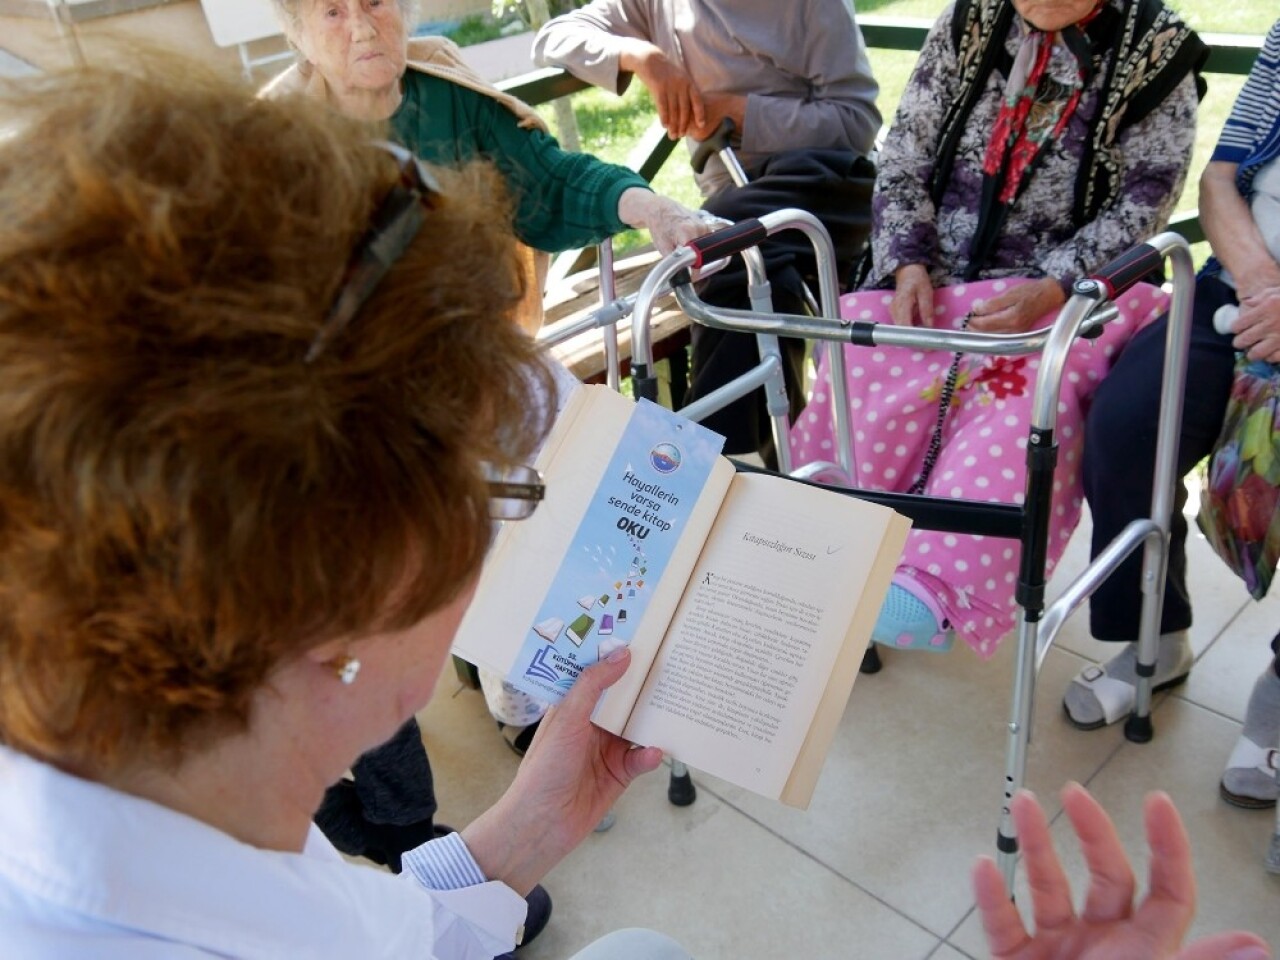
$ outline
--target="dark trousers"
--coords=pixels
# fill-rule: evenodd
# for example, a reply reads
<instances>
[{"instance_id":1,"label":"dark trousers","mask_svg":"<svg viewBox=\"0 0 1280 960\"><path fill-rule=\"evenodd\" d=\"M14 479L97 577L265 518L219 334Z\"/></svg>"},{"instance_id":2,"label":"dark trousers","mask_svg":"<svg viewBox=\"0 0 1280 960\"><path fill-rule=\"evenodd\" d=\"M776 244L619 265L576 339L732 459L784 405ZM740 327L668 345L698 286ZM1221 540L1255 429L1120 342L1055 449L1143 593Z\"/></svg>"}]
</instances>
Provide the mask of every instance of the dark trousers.
<instances>
[{"instance_id":1,"label":"dark trousers","mask_svg":"<svg viewBox=\"0 0 1280 960\"><path fill-rule=\"evenodd\" d=\"M845 279L870 234L870 198L874 181L874 166L865 158L846 150L796 150L775 154L749 172L752 181L745 186L727 188L704 203L704 209L728 220L740 221L785 208L797 208L817 215L832 237L839 275ZM692 382L685 403L699 399L754 367L760 361L755 335L722 331L695 325L692 331ZM810 243L802 233L790 230L775 234L761 246L776 312L798 314L803 312L802 285L807 282L817 297L816 266ZM704 425L726 437L725 453L744 453L770 449L770 425L762 389L705 418ZM746 268L739 256L728 267L702 284L698 293L705 302L721 307L749 309ZM783 339L781 343L791 416L795 417L803 406L803 340Z\"/></svg>"},{"instance_id":2,"label":"dark trousers","mask_svg":"<svg viewBox=\"0 0 1280 960\"><path fill-rule=\"evenodd\" d=\"M1085 424L1083 482L1092 517L1092 552L1095 557L1132 520L1150 515L1167 318L1162 318L1135 336L1096 392ZM1234 290L1215 278L1201 278L1196 285L1182 425L1176 467L1180 478L1211 452L1221 428L1233 376L1235 353L1229 337L1218 334L1212 327L1212 316L1220 305L1237 302ZM1136 550L1091 597L1090 622L1092 635L1102 641L1125 642L1137 639L1142 599L1140 587L1143 550ZM1187 583L1185 545L1188 528L1182 511L1188 497L1184 484L1177 483L1160 631L1166 633L1190 628L1192 615Z\"/></svg>"},{"instance_id":3,"label":"dark trousers","mask_svg":"<svg viewBox=\"0 0 1280 960\"><path fill-rule=\"evenodd\" d=\"M433 838L434 832L433 819L437 809L432 773L417 721L411 718L385 743L362 755L352 767L353 779L340 781L327 790L315 818L316 823L336 848L352 856L363 856L399 871L401 854Z\"/></svg>"}]
</instances>

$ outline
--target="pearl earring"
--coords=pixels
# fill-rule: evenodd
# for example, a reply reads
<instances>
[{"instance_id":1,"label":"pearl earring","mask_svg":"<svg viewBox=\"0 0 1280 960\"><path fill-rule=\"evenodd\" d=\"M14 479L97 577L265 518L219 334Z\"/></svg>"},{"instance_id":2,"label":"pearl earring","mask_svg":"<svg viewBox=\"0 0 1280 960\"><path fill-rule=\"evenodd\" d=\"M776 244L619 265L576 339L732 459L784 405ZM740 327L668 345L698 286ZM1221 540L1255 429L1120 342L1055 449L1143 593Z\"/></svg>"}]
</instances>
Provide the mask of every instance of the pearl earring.
<instances>
[{"instance_id":1,"label":"pearl earring","mask_svg":"<svg viewBox=\"0 0 1280 960\"><path fill-rule=\"evenodd\" d=\"M350 685L355 682L361 667L360 660L348 654L344 654L334 665L335 672L339 680L345 685Z\"/></svg>"}]
</instances>

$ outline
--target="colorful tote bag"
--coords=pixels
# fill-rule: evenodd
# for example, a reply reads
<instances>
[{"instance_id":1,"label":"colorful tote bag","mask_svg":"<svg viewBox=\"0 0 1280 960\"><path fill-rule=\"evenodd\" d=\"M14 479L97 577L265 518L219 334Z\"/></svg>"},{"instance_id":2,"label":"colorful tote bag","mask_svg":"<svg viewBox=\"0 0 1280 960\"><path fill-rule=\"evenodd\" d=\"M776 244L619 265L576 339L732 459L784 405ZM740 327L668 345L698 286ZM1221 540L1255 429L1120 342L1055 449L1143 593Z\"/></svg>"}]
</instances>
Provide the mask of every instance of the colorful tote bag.
<instances>
[{"instance_id":1,"label":"colorful tote bag","mask_svg":"<svg viewBox=\"0 0 1280 960\"><path fill-rule=\"evenodd\" d=\"M1197 523L1216 553L1244 582L1254 600L1265 597L1280 558L1280 366L1262 361L1250 361L1242 353L1237 360L1233 385L1221 433L1210 458L1203 486Z\"/></svg>"}]
</instances>

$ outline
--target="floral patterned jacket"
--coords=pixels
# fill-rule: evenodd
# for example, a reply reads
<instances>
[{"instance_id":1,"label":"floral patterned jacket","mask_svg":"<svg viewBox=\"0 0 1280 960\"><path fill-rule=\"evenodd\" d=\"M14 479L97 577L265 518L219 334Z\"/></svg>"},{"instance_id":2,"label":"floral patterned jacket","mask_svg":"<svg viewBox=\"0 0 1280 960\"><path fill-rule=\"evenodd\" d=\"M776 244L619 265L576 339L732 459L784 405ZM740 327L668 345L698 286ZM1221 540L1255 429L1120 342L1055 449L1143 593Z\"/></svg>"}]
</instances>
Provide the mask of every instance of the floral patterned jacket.
<instances>
[{"instance_id":1,"label":"floral patterned jacket","mask_svg":"<svg viewBox=\"0 0 1280 960\"><path fill-rule=\"evenodd\" d=\"M986 279L1014 276L1053 277L1066 287L1074 280L1164 228L1181 191L1192 155L1198 99L1194 75L1184 77L1159 107L1118 135L1122 188L1092 221L1077 227L1072 218L1075 184L1089 124L1100 107L1107 70L1098 70L1087 85L1078 108L1057 144L1049 145L1029 184L1011 209L993 255L978 277ZM940 125L954 93L957 64L951 25L954 5L941 15L927 38L881 152L873 203L872 266L864 287L892 287L896 269L909 264L926 264L935 287L955 282L965 275L970 241L977 222L982 183L982 161L1003 93L1005 78L993 70L960 138L952 175L936 209L928 185L938 145ZM1054 78L1067 83L1076 63L1070 54L1059 43L1054 49L1048 72ZM1017 52L1026 27L1016 16L1005 44L1011 57Z\"/></svg>"}]
</instances>

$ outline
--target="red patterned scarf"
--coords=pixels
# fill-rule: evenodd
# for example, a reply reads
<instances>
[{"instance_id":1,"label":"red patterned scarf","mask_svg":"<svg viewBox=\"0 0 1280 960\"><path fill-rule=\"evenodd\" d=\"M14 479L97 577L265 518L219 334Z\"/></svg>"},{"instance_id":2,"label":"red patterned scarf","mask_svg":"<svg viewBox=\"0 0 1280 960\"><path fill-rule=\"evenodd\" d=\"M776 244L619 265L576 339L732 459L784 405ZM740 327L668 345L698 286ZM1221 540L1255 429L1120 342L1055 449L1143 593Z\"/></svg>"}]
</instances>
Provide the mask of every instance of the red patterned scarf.
<instances>
[{"instance_id":1,"label":"red patterned scarf","mask_svg":"<svg viewBox=\"0 0 1280 960\"><path fill-rule=\"evenodd\" d=\"M1046 143L1054 141L1060 136L1078 105L1087 77L1087 64L1078 61L1072 84L1064 89L1060 83L1044 83L1054 44L1059 41L1060 33L1046 33L1029 27L1015 57L983 165L984 174L998 182L997 202L1007 205L1013 201L1035 157ZM1103 4L1101 0L1088 15L1067 30L1081 31L1099 12Z\"/></svg>"}]
</instances>

